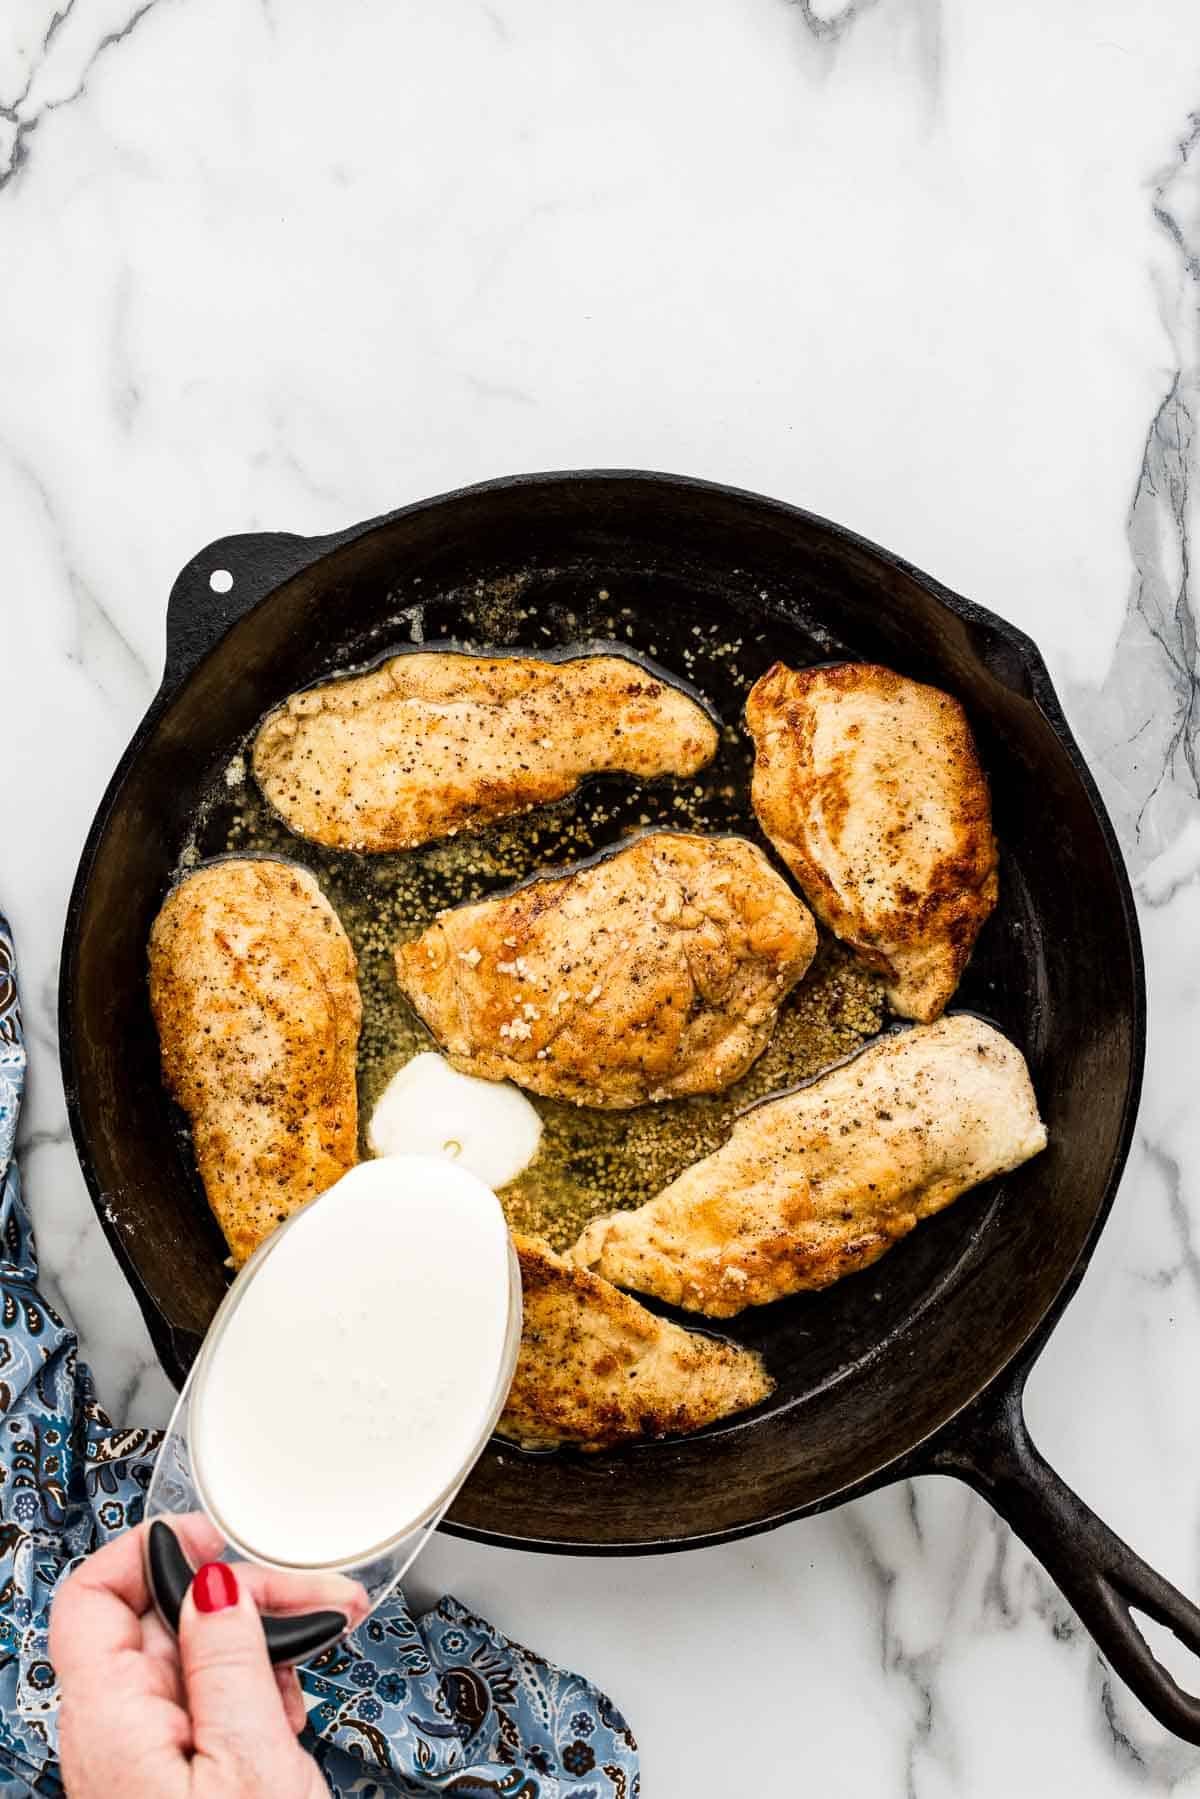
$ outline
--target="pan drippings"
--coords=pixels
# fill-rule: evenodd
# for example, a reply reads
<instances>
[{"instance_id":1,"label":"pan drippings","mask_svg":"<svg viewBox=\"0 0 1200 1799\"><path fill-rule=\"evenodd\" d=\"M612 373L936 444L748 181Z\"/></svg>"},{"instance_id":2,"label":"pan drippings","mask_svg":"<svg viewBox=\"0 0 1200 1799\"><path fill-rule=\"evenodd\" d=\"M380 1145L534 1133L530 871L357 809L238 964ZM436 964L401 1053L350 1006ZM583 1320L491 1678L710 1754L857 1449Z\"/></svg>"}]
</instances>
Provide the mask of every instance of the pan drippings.
<instances>
[{"instance_id":1,"label":"pan drippings","mask_svg":"<svg viewBox=\"0 0 1200 1799\"><path fill-rule=\"evenodd\" d=\"M396 593L389 638L362 647L370 661L408 648L450 645L480 653L503 648L540 656L602 647L645 659L700 693L721 718L720 746L713 762L693 778L644 781L621 775L593 776L577 793L548 807L412 851L367 855L332 849L297 838L268 806L249 772L249 740L213 775L183 859L184 866L217 854L259 852L291 858L311 868L337 910L357 953L364 1014L357 1072L362 1130L388 1079L415 1054L435 1046L396 985L392 954L396 942L418 936L440 910L495 893L535 873L587 859L648 828L739 833L766 847L748 802L752 751L740 723L745 691L777 656L799 665L825 659L841 647L797 629L741 634L725 600L720 611L691 589L664 591L662 580L597 581L545 572L526 576L507 575L467 591L425 600L418 586ZM536 1098L544 1132L538 1158L500 1196L511 1223L565 1248L593 1215L640 1204L725 1138L734 1115L763 1094L792 1085L852 1051L881 1028L883 1011L878 982L834 942L826 941L806 979L786 1002L770 1046L743 1079L723 1094L609 1113Z\"/></svg>"}]
</instances>

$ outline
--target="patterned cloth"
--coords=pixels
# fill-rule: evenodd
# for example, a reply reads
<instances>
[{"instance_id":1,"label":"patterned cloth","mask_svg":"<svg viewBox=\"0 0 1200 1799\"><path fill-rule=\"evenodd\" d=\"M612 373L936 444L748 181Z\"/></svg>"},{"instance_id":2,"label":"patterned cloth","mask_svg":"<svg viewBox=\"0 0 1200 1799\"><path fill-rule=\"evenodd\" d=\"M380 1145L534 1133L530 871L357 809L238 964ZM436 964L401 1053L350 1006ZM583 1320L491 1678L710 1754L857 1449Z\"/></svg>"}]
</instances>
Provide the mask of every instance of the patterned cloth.
<instances>
[{"instance_id":1,"label":"patterned cloth","mask_svg":"<svg viewBox=\"0 0 1200 1799\"><path fill-rule=\"evenodd\" d=\"M81 1558L141 1518L159 1432L115 1428L98 1404L90 1371L77 1358L76 1336L37 1291L37 1258L13 1150L26 1066L11 937L0 915L0 1799L63 1793L56 1762L57 1682L46 1652L49 1610L56 1589ZM299 1671L311 1711L306 1739L336 1799L439 1794L471 1799L634 1799L640 1790L635 1739L609 1700L579 1676L561 1670L506 1638L450 1597L418 1620L397 1594L350 1637Z\"/></svg>"}]
</instances>

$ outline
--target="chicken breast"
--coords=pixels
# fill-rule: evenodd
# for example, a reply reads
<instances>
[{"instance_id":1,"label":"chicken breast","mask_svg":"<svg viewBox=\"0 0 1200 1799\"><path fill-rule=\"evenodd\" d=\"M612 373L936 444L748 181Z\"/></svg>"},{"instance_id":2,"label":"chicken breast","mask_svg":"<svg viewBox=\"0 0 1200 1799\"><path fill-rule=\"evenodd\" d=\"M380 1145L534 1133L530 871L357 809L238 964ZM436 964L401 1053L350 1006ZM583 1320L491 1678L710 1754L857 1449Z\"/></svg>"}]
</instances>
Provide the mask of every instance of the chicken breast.
<instances>
[{"instance_id":1,"label":"chicken breast","mask_svg":"<svg viewBox=\"0 0 1200 1799\"><path fill-rule=\"evenodd\" d=\"M953 697L874 665L851 663L796 672L778 663L751 688L745 718L757 750L751 795L759 823L794 875L818 918L884 976L887 1000L899 1015L927 1022L939 1016L953 995L980 929L997 902L997 850L991 827L990 796L965 714Z\"/></svg>"},{"instance_id":2,"label":"chicken breast","mask_svg":"<svg viewBox=\"0 0 1200 1799\"><path fill-rule=\"evenodd\" d=\"M961 1014L889 1035L803 1088L760 1104L738 1120L728 1141L640 1208L596 1220L586 1228L569 1259L615 1283L712 1317L725 1317L804 1289L821 1288L871 1263L924 1219L979 1182L1020 1166L1047 1143L1024 1057L999 1032L972 1015Z\"/></svg>"},{"instance_id":3,"label":"chicken breast","mask_svg":"<svg viewBox=\"0 0 1200 1799\"><path fill-rule=\"evenodd\" d=\"M238 1266L281 1221L334 1183L357 1159L356 1047L362 1016L354 953L338 919L311 873L289 863L254 858L222 860L200 868L169 893L152 927L149 946L150 1001L159 1035L165 1084L190 1118L195 1155L207 1197Z\"/></svg>"},{"instance_id":4,"label":"chicken breast","mask_svg":"<svg viewBox=\"0 0 1200 1799\"><path fill-rule=\"evenodd\" d=\"M524 1330L514 1379L498 1431L531 1449L568 1444L594 1451L629 1442L689 1432L762 1401L773 1388L758 1354L687 1330L656 1316L605 1281L568 1264L537 1238L514 1237L523 1276Z\"/></svg>"},{"instance_id":5,"label":"chicken breast","mask_svg":"<svg viewBox=\"0 0 1200 1799\"><path fill-rule=\"evenodd\" d=\"M557 876L539 878L506 895L448 911L419 938L395 951L399 983L456 1068L489 1080L511 1080L532 1092L601 1108L624 1108L681 1095L719 1091L739 1079L770 1039L779 1005L805 972L816 949L816 930L809 913L756 847L742 839L656 832L634 841L627 849Z\"/></svg>"},{"instance_id":6,"label":"chicken breast","mask_svg":"<svg viewBox=\"0 0 1200 1799\"><path fill-rule=\"evenodd\" d=\"M698 702L630 658L596 654L555 663L524 656L480 657L445 651L398 655L368 674L332 681L294 695L262 723L254 746L253 767L262 792L295 832L330 846L371 851L407 849L563 797L590 772L621 771L643 777L692 774L712 758L718 743L717 727Z\"/></svg>"}]
</instances>

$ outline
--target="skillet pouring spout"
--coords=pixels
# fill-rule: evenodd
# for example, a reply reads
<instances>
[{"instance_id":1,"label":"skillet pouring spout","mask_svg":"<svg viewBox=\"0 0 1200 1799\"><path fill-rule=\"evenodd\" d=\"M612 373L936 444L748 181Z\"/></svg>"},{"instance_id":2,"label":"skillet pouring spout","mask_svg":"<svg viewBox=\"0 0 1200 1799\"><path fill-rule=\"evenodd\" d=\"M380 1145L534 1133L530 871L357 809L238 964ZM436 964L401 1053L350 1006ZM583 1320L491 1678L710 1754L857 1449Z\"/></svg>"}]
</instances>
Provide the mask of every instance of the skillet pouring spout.
<instances>
[{"instance_id":1,"label":"skillet pouring spout","mask_svg":"<svg viewBox=\"0 0 1200 1799\"><path fill-rule=\"evenodd\" d=\"M1165 1628L1200 1658L1200 1608L1151 1567L1091 1510L1047 1463L1031 1440L1024 1416L1023 1393L1028 1367L987 1396L954 1424L923 1463L924 1471L955 1475L986 1499L1047 1569L1110 1665L1159 1723L1184 1740L1200 1745L1200 1698L1185 1691L1155 1655L1132 1615L1135 1609Z\"/></svg>"}]
</instances>

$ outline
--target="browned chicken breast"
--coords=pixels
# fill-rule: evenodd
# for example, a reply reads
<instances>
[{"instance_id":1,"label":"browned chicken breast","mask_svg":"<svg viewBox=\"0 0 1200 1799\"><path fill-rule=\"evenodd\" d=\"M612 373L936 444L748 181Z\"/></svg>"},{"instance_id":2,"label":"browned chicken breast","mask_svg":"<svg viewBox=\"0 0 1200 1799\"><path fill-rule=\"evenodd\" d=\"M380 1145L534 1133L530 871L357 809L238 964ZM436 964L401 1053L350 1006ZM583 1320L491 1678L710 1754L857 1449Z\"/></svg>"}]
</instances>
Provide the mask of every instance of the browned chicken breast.
<instances>
[{"instance_id":1,"label":"browned chicken breast","mask_svg":"<svg viewBox=\"0 0 1200 1799\"><path fill-rule=\"evenodd\" d=\"M596 1220L585 1230L569 1258L623 1286L713 1317L726 1317L803 1289L821 1288L871 1263L919 1223L986 1178L1014 1169L1046 1147L1046 1137L1023 1056L1004 1036L972 1015L960 1014L888 1036L801 1089L760 1104L738 1120L728 1141L640 1208Z\"/></svg>"},{"instance_id":2,"label":"browned chicken breast","mask_svg":"<svg viewBox=\"0 0 1200 1799\"><path fill-rule=\"evenodd\" d=\"M210 1204L239 1266L283 1219L337 1181L357 1160L356 1050L361 1014L355 956L338 919L311 873L289 863L253 858L223 860L198 869L169 894L153 925L149 944L150 1000L160 1039L165 1084L190 1118L196 1159Z\"/></svg>"},{"instance_id":3,"label":"browned chicken breast","mask_svg":"<svg viewBox=\"0 0 1200 1799\"><path fill-rule=\"evenodd\" d=\"M927 1022L939 1016L954 992L980 929L997 899L997 848L992 834L989 793L965 714L955 698L878 666L852 663L797 672L778 663L751 688L745 718L757 749L752 794L758 821L796 878L819 919L885 977L887 999L898 1014Z\"/></svg>"},{"instance_id":4,"label":"browned chicken breast","mask_svg":"<svg viewBox=\"0 0 1200 1799\"><path fill-rule=\"evenodd\" d=\"M498 1431L529 1448L569 1444L593 1451L636 1440L692 1431L765 1399L773 1388L758 1354L686 1330L656 1316L605 1281L570 1265L536 1238L516 1236L523 1283L524 1327L517 1368Z\"/></svg>"},{"instance_id":5,"label":"browned chicken breast","mask_svg":"<svg viewBox=\"0 0 1200 1799\"><path fill-rule=\"evenodd\" d=\"M692 774L713 757L718 730L698 702L631 659L602 654L554 662L524 656L480 657L445 651L399 655L365 675L339 679L294 695L261 725L252 754L255 775L268 800L298 834L335 847L374 851L410 848L568 795L590 772L621 771L644 777Z\"/></svg>"},{"instance_id":6,"label":"browned chicken breast","mask_svg":"<svg viewBox=\"0 0 1200 1799\"><path fill-rule=\"evenodd\" d=\"M742 839L658 832L646 835L617 853L559 876L538 879L506 895L448 911L419 938L395 951L399 984L457 1068L486 1079L510 1080L535 1093L602 1108L623 1108L687 1094L719 1091L738 1079L768 1042L782 1000L808 969L817 935L808 911L753 845Z\"/></svg>"}]
</instances>

